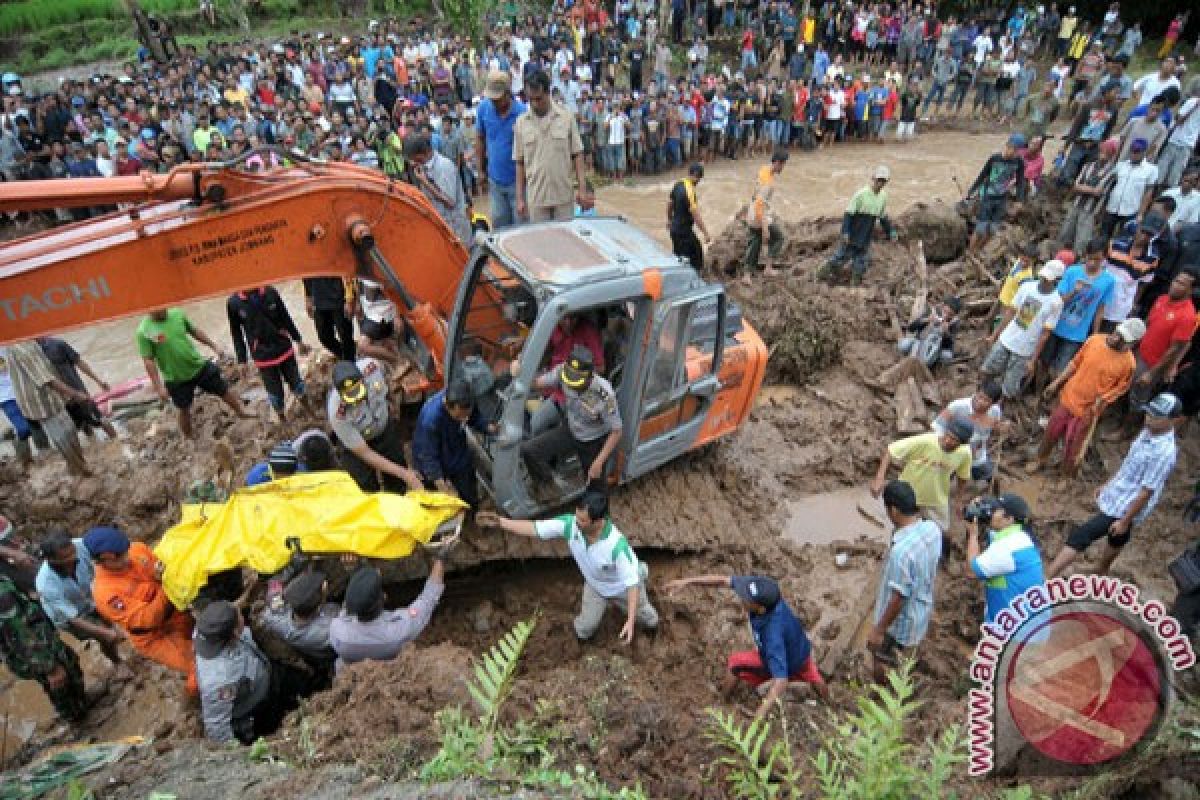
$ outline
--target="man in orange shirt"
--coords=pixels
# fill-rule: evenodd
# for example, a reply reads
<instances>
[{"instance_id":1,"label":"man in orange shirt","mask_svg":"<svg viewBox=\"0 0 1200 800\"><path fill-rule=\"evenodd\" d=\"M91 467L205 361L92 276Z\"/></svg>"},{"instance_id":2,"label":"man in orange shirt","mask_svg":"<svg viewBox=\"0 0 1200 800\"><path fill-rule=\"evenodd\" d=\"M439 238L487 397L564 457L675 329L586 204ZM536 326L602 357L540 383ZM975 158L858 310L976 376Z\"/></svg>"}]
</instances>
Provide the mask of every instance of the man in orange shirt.
<instances>
[{"instance_id":1,"label":"man in orange shirt","mask_svg":"<svg viewBox=\"0 0 1200 800\"><path fill-rule=\"evenodd\" d=\"M1105 408L1118 400L1129 388L1137 364L1131 347L1145 335L1145 323L1137 317L1122 321L1111 334L1096 334L1089 337L1063 373L1045 389L1045 398L1049 399L1062 389L1058 405L1051 416L1035 461L1027 465L1027 472L1037 472L1045 466L1056 443L1063 439L1064 451L1061 467L1064 474L1073 478L1084 455L1085 444L1097 420Z\"/></svg>"},{"instance_id":2,"label":"man in orange shirt","mask_svg":"<svg viewBox=\"0 0 1200 800\"><path fill-rule=\"evenodd\" d=\"M186 675L188 694L198 695L192 637L193 622L190 615L176 610L167 597L161 584L162 564L144 543L132 543L123 532L111 527L92 528L82 539L95 564L93 595L98 613L127 632L134 649L147 658Z\"/></svg>"},{"instance_id":3,"label":"man in orange shirt","mask_svg":"<svg viewBox=\"0 0 1200 800\"><path fill-rule=\"evenodd\" d=\"M746 217L749 233L743 264L743 282L750 286L752 273L759 270L759 260L763 240L768 241L768 253L766 274L773 277L780 274L773 264L780 256L784 242L782 231L770 208L770 202L774 189L775 177L781 173L789 157L788 150L780 148L773 153L770 164L759 168L757 183Z\"/></svg>"}]
</instances>

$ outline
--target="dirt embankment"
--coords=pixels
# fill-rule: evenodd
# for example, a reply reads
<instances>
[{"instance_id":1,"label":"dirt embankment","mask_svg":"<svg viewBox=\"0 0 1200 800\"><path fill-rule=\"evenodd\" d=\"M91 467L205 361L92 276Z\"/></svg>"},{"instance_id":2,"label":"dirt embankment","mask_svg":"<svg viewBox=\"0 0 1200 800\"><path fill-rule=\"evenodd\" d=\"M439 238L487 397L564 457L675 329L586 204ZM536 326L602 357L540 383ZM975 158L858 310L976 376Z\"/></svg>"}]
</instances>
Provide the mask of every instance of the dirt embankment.
<instances>
[{"instance_id":1,"label":"dirt embankment","mask_svg":"<svg viewBox=\"0 0 1200 800\"><path fill-rule=\"evenodd\" d=\"M355 666L289 718L271 745L294 769L277 774L260 765L222 771L223 790L247 797L324 796L330 780L342 780L357 796L409 796L411 784L377 795L378 783L407 777L438 746L434 714L448 704L468 703L463 683L472 660L518 620L543 615L522 663L506 719L535 719L556 731L560 763L585 765L613 784L641 783L654 798L722 797L722 788L707 776L715 755L703 737L705 707L719 704L716 689L728 651L753 647L741 612L720 592L665 596L658 590L665 581L684 574L762 572L776 576L809 629L838 707L852 707L854 683L867 677L859 630L869 608L887 531L858 539L837 529L845 517L831 517L826 537L793 537L797 500L820 492L853 491L870 480L884 445L896 436L896 402L878 377L896 362L894 318L904 322L917 291L912 247L923 241L934 293L952 291L964 298L967 310L956 361L938 372L932 392L944 403L974 389L994 283L962 259L967 227L949 206L936 204L900 215L901 243L877 242L864 288L828 287L813 278L836 244L841 220L828 218L787 226L786 277L731 291L781 361L744 430L727 442L669 465L614 495L614 517L651 565L650 593L663 618L661 631L626 648L616 643L617 621L611 614L593 644L579 648L569 627L578 605L580 581L564 550L548 544L514 546L494 536L468 530L466 552L504 560L453 575L441 607L420 642L393 663ZM86 491L43 467L35 476L51 499L33 504L14 478L0 488L0 504L28 510L39 528L52 524L84 525L112 517L137 534L152 535L174 519L176 497L186 481L212 470L203 453L165 433L142 428L128 444L133 456L112 454L102 462L111 470ZM963 718L967 666L982 614L982 589L965 568L960 533L951 536L937 584L936 609L918 673L922 709L911 735L930 738ZM1077 487L1021 478L1018 467L1038 433L1034 414L996 444L1003 488L1024 493L1034 507L1043 552L1056 553L1069 526L1087 515L1087 490L1117 465L1127 443L1098 441ZM1178 518L1200 453L1188 441L1153 524L1155 531L1119 559L1116 572L1158 598L1171 599L1165 565L1191 535ZM189 797L186 776L205 771L209 749L181 741L182 725L154 759L141 756L97 778L118 789L113 796L136 797L157 786ZM1035 203L981 254L982 265L995 275L1023 242L1044 240L1056 213ZM788 702L802 762L815 753L824 713L799 699ZM710 255L715 273L740 258L745 232L734 225ZM238 459L247 463L269 446L262 434L246 429L232 439ZM206 403L200 425L208 437L232 427L225 413ZM1143 796L1155 796L1156 774L1142 777ZM412 597L416 586L396 586L396 602ZM833 566L838 551L850 556L844 570ZM1051 793L1065 787L1062 781L1034 787ZM476 787L465 794L411 796L486 796ZM755 701L748 693L737 700L749 709Z\"/></svg>"}]
</instances>

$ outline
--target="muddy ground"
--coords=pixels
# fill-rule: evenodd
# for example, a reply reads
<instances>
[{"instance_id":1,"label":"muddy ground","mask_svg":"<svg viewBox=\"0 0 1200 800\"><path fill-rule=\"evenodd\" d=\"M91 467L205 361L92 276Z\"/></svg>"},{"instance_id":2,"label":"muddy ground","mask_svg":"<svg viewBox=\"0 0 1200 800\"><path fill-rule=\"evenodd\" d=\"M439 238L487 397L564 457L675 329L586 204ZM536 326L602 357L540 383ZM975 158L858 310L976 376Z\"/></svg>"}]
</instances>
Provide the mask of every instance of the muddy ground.
<instances>
[{"instance_id":1,"label":"muddy ground","mask_svg":"<svg viewBox=\"0 0 1200 800\"><path fill-rule=\"evenodd\" d=\"M449 704L470 702L464 687L469 661L519 620L542 614L504 718L534 719L554 729L562 765L583 764L614 785L641 784L653 798L723 797L710 771L716 754L704 740L704 707L717 704L716 686L728 651L753 647L743 618L727 596L699 591L670 599L656 589L671 578L703 572L763 572L777 576L809 629L838 708L852 708L855 689L868 675L860 639L888 532L870 517L883 515L864 490L886 442L897 435L891 391L877 387L878 376L896 361L890 311L904 319L914 297L913 245L923 240L934 287L953 286L973 310L957 342L962 359L936 376L940 403L972 392L986 321L977 309L995 290L960 259L967 230L949 202L912 190L900 215L901 244L878 242L865 288L827 287L812 280L838 236L837 207L864 176L877 150L865 146L832 151L857 176L787 227L786 277L730 289L774 352L770 380L745 428L727 441L681 460L616 493L613 515L651 566L651 596L663 616L662 630L626 649L615 641L619 623L610 617L593 644L578 649L569 628L580 594L578 574L553 545L526 545L470 531L435 620L418 645L393 663L358 665L293 715L271 743L271 753L292 765L257 764L195 741L197 717L179 701L180 680L151 665L135 664L136 682L116 684L80 734L95 741L138 732L158 742L88 781L108 797L142 798L155 789L190 797L482 797L490 790L473 784L428 791L402 783L437 747L434 713ZM214 469L205 446L194 447L176 437L171 418L133 421L128 439L90 447L88 457L105 467L100 477L70 482L51 458L25 480L10 466L0 467L0 506L35 535L54 524L78 529L114 521L139 538L153 539L176 518L181 487ZM966 669L984 607L981 586L965 571L961 529L954 530L939 575L935 616L917 671L922 709L910 734L918 742L964 720ZM1027 413L1005 442L994 447L1001 463L1001 488L1019 491L1033 504L1044 552L1057 553L1070 522L1087 517L1089 490L1119 463L1126 443L1098 441L1077 485L1023 478L1019 468L1036 435L1036 414ZM1173 482L1142 536L1117 563L1115 573L1167 602L1173 596L1165 565L1193 536L1179 519L1200 455L1193 437L1186 436ZM236 422L213 403L200 403L197 417L201 443L226 433L242 467L261 456L270 435L259 422ZM984 252L984 263L996 270L1019 243L1043 238L1055 212L1035 204ZM801 691L786 704L802 760L812 755L826 715ZM633 209L655 231L663 193L638 184L605 190L601 201ZM1166 781L1179 790L1179 764L1128 776L1106 796L1164 797ZM737 224L726 227L709 255L714 277L739 258L745 234ZM936 134L954 149L960 174L985 157L993 137L975 137L970 167L961 134ZM19 757L71 735L31 711L36 726ZM977 797L1003 786L1003 782L967 783L960 790ZM800 199L811 180L798 172L785 195ZM104 678L104 660L93 653L86 659L91 678ZM753 164L730 165L730 186L746 179ZM414 595L415 583L392 587L396 603ZM733 207L728 193L709 188L715 207ZM1060 779L1036 787L1055 794L1071 784ZM21 706L41 700L37 689L23 692ZM737 703L752 710L755 700L747 693ZM849 556L843 569L834 564L838 552ZM936 152L937 141L917 145Z\"/></svg>"}]
</instances>

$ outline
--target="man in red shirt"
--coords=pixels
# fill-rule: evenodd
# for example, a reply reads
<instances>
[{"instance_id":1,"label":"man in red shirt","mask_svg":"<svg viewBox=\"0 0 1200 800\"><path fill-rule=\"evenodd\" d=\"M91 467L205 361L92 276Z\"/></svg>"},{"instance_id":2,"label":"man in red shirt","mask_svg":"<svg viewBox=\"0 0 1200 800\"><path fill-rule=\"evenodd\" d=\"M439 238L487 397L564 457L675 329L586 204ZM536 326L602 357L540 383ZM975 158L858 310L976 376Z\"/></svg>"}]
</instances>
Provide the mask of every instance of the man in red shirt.
<instances>
[{"instance_id":1,"label":"man in red shirt","mask_svg":"<svg viewBox=\"0 0 1200 800\"><path fill-rule=\"evenodd\" d=\"M1146 319L1146 332L1137 351L1138 371L1129 394L1131 408L1138 409L1155 395L1163 385L1171 383L1175 378L1181 361L1188 348L1196 327L1196 310L1191 297L1197 274L1188 270L1181 270L1172 281L1166 293L1155 301Z\"/></svg>"}]
</instances>

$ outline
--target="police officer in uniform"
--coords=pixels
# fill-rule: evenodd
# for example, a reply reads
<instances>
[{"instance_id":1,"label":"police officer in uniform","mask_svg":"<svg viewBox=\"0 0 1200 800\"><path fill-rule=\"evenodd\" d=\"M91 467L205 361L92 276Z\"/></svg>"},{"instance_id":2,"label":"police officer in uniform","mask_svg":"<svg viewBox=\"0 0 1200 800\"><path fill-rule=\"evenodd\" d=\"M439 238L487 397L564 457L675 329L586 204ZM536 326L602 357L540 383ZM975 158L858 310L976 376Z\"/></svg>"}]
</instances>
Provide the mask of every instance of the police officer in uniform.
<instances>
[{"instance_id":1,"label":"police officer in uniform","mask_svg":"<svg viewBox=\"0 0 1200 800\"><path fill-rule=\"evenodd\" d=\"M274 579L269 582L265 607L260 618L261 627L275 636L301 657L312 673L314 690L327 687L332 677L336 655L330 644L330 624L340 611L337 604L326 602L326 578L324 573L315 570L302 572L284 585L282 580Z\"/></svg>"},{"instance_id":2,"label":"police officer in uniform","mask_svg":"<svg viewBox=\"0 0 1200 800\"><path fill-rule=\"evenodd\" d=\"M606 465L620 440L623 427L614 390L609 382L595 373L593 355L587 347L577 344L559 369L548 371L535 381L535 388L550 389L560 385L564 394L563 413L565 421L533 437L523 444L522 451L535 478L542 480L553 476L550 464L553 459L571 452L576 453L587 476L589 486L602 487Z\"/></svg>"},{"instance_id":3,"label":"police officer in uniform","mask_svg":"<svg viewBox=\"0 0 1200 800\"><path fill-rule=\"evenodd\" d=\"M200 692L202 716L206 737L221 744L236 739L244 744L251 744L259 733L268 732L269 717L279 704L272 702L272 687L271 664L255 642L248 628L244 626L237 608L227 601L215 601L204 608L196 618L195 637L196 673Z\"/></svg>"},{"instance_id":4,"label":"police officer in uniform","mask_svg":"<svg viewBox=\"0 0 1200 800\"><path fill-rule=\"evenodd\" d=\"M364 358L355 362L339 361L333 367L333 385L328 395L327 412L331 429L338 439L342 465L364 491L386 491L402 493L408 488L421 489L421 477L407 467L399 427L389 414L388 387L383 366L376 359Z\"/></svg>"}]
</instances>

